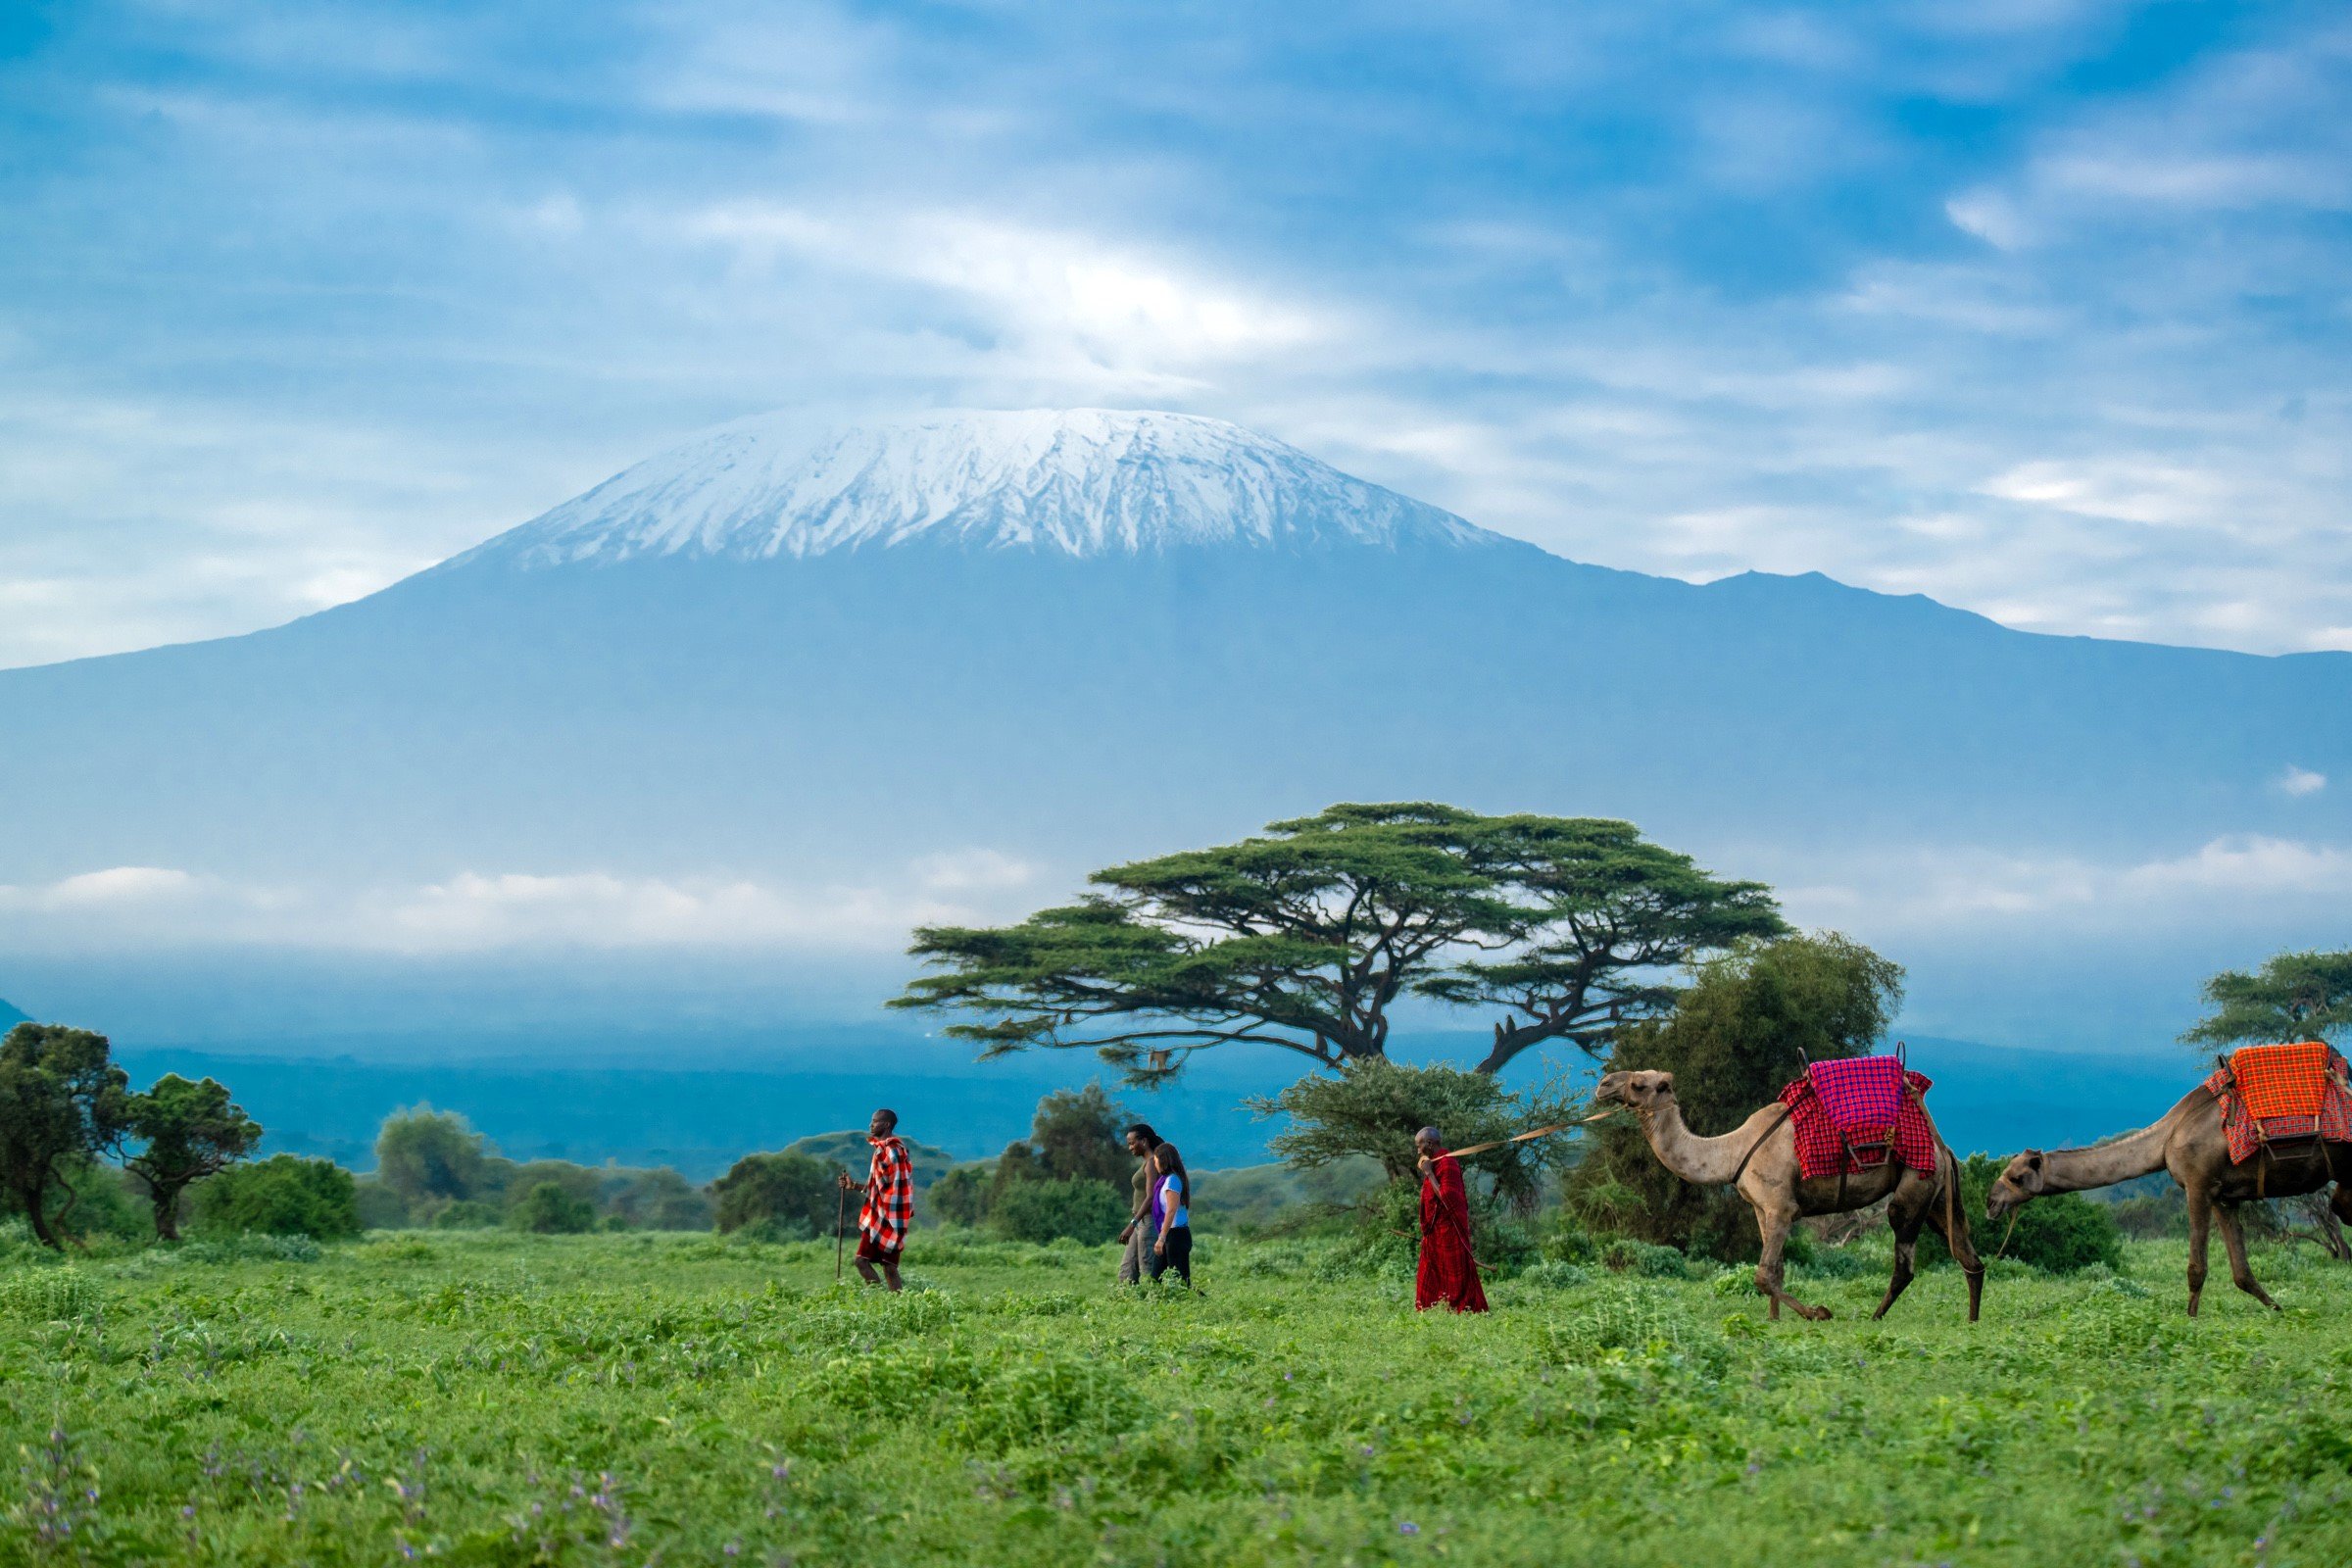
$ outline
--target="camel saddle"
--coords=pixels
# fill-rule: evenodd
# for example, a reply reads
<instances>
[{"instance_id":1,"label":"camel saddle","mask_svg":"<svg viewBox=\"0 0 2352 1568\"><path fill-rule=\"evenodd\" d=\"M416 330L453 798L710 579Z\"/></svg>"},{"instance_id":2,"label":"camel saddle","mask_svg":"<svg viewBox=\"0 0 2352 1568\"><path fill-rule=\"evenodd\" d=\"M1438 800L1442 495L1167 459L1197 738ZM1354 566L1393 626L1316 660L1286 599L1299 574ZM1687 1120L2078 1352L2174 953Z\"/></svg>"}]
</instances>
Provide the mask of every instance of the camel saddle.
<instances>
[{"instance_id":1,"label":"camel saddle","mask_svg":"<svg viewBox=\"0 0 2352 1568\"><path fill-rule=\"evenodd\" d=\"M2265 1147L2280 1157L2315 1152L2322 1142L2352 1143L2352 1092L2346 1058L2322 1041L2248 1046L2236 1050L2207 1078L2205 1086L2221 1104L2231 1162L2243 1162Z\"/></svg>"},{"instance_id":2,"label":"camel saddle","mask_svg":"<svg viewBox=\"0 0 2352 1568\"><path fill-rule=\"evenodd\" d=\"M1857 1173L1880 1168L1893 1155L1925 1175L1935 1171L1934 1140L1925 1118L1923 1098L1933 1081L1908 1069L1899 1055L1874 1055L1808 1062L1805 1076L1787 1085L1779 1098L1788 1107L1802 1175L1807 1178Z\"/></svg>"}]
</instances>

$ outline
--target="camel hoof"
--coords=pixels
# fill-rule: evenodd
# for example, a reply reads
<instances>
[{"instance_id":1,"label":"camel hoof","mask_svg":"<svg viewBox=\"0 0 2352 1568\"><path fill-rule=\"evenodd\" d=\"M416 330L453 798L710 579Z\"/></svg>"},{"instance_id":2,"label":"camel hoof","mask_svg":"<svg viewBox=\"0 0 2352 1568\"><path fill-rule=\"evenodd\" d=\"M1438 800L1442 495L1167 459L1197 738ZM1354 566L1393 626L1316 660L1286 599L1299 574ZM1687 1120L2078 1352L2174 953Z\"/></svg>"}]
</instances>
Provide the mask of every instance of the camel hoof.
<instances>
[{"instance_id":1,"label":"camel hoof","mask_svg":"<svg viewBox=\"0 0 2352 1568\"><path fill-rule=\"evenodd\" d=\"M1819 1322L1832 1320L1833 1314L1832 1309L1825 1305L1806 1308L1806 1315L1813 1321Z\"/></svg>"}]
</instances>

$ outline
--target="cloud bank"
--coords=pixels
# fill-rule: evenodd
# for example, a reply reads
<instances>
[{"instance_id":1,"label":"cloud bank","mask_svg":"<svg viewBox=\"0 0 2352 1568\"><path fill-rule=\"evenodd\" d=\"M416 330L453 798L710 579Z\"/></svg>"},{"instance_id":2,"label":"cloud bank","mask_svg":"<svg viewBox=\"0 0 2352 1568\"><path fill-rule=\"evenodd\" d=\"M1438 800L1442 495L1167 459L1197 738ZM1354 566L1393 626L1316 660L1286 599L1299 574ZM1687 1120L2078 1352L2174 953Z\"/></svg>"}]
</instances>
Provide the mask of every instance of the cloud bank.
<instances>
[{"instance_id":1,"label":"cloud bank","mask_svg":"<svg viewBox=\"0 0 2352 1568\"><path fill-rule=\"evenodd\" d=\"M889 13L804 0L325 9L286 0L217 10L101 0L46 9L0 33L0 666L247 630L361 594L533 514L692 429L778 406L825 419L923 405L1152 404L1238 418L1375 478L1582 560L1689 576L1812 568L1886 591L1922 592L2031 628L2279 651L2352 646L2352 322L2339 280L2352 270L2352 23L2333 7L1822 5L1100 10Z\"/></svg>"}]
</instances>

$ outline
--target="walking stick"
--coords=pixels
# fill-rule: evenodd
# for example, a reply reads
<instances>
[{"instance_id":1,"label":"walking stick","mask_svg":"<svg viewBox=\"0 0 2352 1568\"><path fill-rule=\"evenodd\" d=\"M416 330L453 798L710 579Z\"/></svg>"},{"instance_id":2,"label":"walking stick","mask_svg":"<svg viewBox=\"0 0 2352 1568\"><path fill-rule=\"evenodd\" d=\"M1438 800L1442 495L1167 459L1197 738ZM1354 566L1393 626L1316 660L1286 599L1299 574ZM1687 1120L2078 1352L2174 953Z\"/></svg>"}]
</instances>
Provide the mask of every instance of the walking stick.
<instances>
[{"instance_id":1,"label":"walking stick","mask_svg":"<svg viewBox=\"0 0 2352 1568\"><path fill-rule=\"evenodd\" d=\"M842 1281L847 1187L837 1187L837 1217L836 1234L837 1240L836 1284Z\"/></svg>"}]
</instances>

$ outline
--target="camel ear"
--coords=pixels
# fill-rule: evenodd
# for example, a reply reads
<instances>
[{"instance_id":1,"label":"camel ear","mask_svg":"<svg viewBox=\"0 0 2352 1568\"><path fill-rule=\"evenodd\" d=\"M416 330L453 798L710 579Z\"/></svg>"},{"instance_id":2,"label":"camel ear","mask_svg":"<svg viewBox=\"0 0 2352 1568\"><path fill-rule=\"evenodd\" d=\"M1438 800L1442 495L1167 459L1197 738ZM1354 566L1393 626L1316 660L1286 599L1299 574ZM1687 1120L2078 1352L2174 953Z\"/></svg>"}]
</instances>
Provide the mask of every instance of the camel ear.
<instances>
[{"instance_id":1,"label":"camel ear","mask_svg":"<svg viewBox=\"0 0 2352 1568\"><path fill-rule=\"evenodd\" d=\"M2030 1168L2038 1170L2043 1165L2043 1152L2036 1150L2027 1150L2023 1156Z\"/></svg>"},{"instance_id":2,"label":"camel ear","mask_svg":"<svg viewBox=\"0 0 2352 1568\"><path fill-rule=\"evenodd\" d=\"M1661 1091L1671 1093L1674 1087L1674 1074L1669 1071L1662 1071L1657 1074L1657 1088Z\"/></svg>"}]
</instances>

